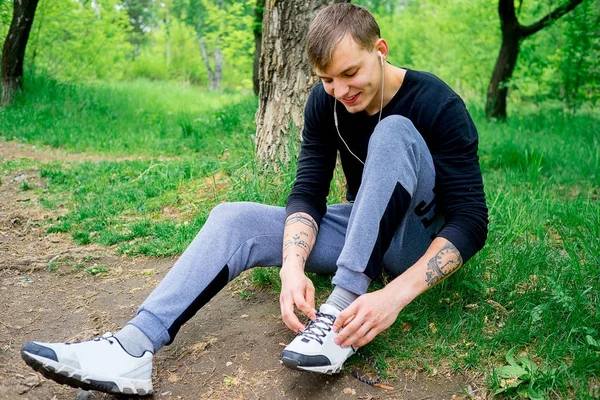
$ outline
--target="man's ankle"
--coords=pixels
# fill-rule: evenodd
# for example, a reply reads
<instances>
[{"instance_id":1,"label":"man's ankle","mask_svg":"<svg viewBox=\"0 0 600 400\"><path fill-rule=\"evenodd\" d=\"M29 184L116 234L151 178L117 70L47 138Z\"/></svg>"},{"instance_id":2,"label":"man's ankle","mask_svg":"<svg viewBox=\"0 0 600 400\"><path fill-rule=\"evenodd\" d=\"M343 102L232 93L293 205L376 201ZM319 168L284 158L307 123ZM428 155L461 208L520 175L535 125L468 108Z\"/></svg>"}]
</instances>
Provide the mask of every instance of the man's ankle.
<instances>
[{"instance_id":1,"label":"man's ankle","mask_svg":"<svg viewBox=\"0 0 600 400\"><path fill-rule=\"evenodd\" d=\"M360 296L343 288L339 286L335 286L332 292L326 301L326 303L336 308L341 311L348 307L351 303Z\"/></svg>"},{"instance_id":2,"label":"man's ankle","mask_svg":"<svg viewBox=\"0 0 600 400\"><path fill-rule=\"evenodd\" d=\"M134 325L128 324L112 336L116 337L124 349L133 356L140 357L147 351L154 353L154 347L150 339L138 328Z\"/></svg>"}]
</instances>

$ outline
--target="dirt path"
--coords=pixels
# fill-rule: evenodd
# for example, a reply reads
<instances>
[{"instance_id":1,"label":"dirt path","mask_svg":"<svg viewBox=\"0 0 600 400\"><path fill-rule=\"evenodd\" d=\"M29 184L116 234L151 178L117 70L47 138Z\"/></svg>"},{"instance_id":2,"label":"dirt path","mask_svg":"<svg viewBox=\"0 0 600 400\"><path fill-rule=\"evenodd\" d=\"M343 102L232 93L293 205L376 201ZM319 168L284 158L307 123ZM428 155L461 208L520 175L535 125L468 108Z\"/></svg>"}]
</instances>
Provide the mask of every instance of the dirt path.
<instances>
[{"instance_id":1,"label":"dirt path","mask_svg":"<svg viewBox=\"0 0 600 400\"><path fill-rule=\"evenodd\" d=\"M25 365L19 354L21 345L29 340L58 341L87 338L119 329L133 316L137 307L156 285L172 265L173 259L128 258L117 255L112 249L93 245L79 246L72 242L69 235L47 234L39 223L45 219L55 217L55 213L43 210L33 193L19 190L19 176L25 174L40 187L44 184L35 169L14 172L3 176L0 188L0 329L0 399L110 399L115 397L93 392L83 392L48 381ZM395 389L388 391L363 384L346 372L333 377L291 371L279 365L278 354L294 335L283 326L279 315L277 294L258 290L252 299L246 301L237 292L248 285L243 275L210 302L201 312L182 328L174 343L157 354L154 365L154 399L378 399L433 399L468 398L466 391L475 392L474 398L483 398L478 389L480 379L470 379L464 376L431 376L415 371L387 370L391 377L384 382ZM57 159L77 162L87 157L62 158L62 154L8 142L0 142L0 157L28 157L45 162ZM92 276L84 270L97 265L108 266L108 272L100 276Z\"/></svg>"}]
</instances>

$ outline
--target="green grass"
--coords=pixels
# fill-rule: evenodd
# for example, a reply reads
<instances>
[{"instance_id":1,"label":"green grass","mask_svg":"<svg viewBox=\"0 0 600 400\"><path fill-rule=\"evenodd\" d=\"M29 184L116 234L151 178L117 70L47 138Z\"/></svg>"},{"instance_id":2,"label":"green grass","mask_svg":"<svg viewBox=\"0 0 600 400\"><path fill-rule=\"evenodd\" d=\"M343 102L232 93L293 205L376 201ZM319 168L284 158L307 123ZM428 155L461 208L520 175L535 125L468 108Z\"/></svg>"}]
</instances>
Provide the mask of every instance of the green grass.
<instances>
[{"instance_id":1,"label":"green grass","mask_svg":"<svg viewBox=\"0 0 600 400\"><path fill-rule=\"evenodd\" d=\"M480 132L480 154L490 215L490 232L486 247L452 278L417 299L401 312L396 324L362 350L390 374L398 367L426 370L431 373L475 371L484 373L489 390L507 398L594 398L593 389L600 378L600 139L598 115L567 116L554 111L516 114L505 124L486 122L476 109L473 115ZM0 160L0 168L5 174L37 167L46 185L39 202L48 209L68 209L61 218L45 221L48 231L68 233L81 245L93 242L117 248L121 253L162 256L181 253L200 229L213 206L223 201L254 201L283 206L292 183L296 160L281 166L279 173L269 172L254 161L252 140L255 100L252 95L204 93L193 88L144 82L74 87L37 79L33 89L13 106L0 112L1 133L5 138L106 155L105 161L42 164L24 160ZM256 269L253 275L255 285L278 289L279 280L276 269ZM338 171L329 202L339 202L343 196L342 176ZM321 297L327 294L331 278L314 279ZM135 156L122 161L112 156Z\"/></svg>"},{"instance_id":2,"label":"green grass","mask_svg":"<svg viewBox=\"0 0 600 400\"><path fill-rule=\"evenodd\" d=\"M229 150L228 146L237 148L242 132L250 136L253 120L239 119L256 108L255 97L247 94L206 92L202 93L192 87L179 86L171 83L155 83L140 81L89 86L65 84L41 77L26 79L25 86L28 95L19 97L10 112L0 111L1 135L6 138L58 147L75 152L89 152L114 155L178 156L200 152L224 153Z\"/></svg>"}]
</instances>

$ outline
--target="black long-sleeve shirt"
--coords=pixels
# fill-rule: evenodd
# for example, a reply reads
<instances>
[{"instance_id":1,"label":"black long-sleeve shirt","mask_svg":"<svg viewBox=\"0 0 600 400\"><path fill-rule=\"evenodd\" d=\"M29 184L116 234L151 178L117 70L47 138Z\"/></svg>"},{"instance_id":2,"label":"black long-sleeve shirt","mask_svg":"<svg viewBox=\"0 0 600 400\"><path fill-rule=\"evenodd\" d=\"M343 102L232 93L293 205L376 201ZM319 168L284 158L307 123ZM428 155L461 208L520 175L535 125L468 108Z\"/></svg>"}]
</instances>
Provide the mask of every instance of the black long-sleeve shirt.
<instances>
[{"instance_id":1,"label":"black long-sleeve shirt","mask_svg":"<svg viewBox=\"0 0 600 400\"><path fill-rule=\"evenodd\" d=\"M438 236L448 239L459 251L465 262L484 246L487 235L488 214L477 152L478 146L478 133L462 99L443 81L431 74L407 69L403 82L397 93L383 109L382 118L391 115L401 115L411 120L424 139L432 155L436 173L435 191L438 210L444 217L445 223ZM347 183L346 199L353 201L360 186L364 166L350 154L339 138L335 127L333 114L334 98L325 92L323 85L319 83L313 87L306 105L302 142L295 184L287 200L287 215L297 212L307 212L319 224L326 211L326 198L329 192L338 150ZM354 114L348 113L342 104L337 104L337 110L339 131L350 148L362 161L366 159L369 138L378 122L379 114L369 116L365 111Z\"/></svg>"}]
</instances>

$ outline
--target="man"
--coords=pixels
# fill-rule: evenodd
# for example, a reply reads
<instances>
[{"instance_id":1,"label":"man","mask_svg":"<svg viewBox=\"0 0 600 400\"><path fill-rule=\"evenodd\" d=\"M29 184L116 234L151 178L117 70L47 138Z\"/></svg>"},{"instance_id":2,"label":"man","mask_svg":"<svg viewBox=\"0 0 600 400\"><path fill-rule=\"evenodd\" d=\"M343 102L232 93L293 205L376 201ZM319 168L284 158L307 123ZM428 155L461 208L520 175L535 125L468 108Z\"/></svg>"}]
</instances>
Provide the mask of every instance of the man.
<instances>
[{"instance_id":1,"label":"man","mask_svg":"<svg viewBox=\"0 0 600 400\"><path fill-rule=\"evenodd\" d=\"M296 180L285 209L253 203L225 203L216 207L200 232L165 278L140 307L136 316L118 333L82 343L70 344L28 342L21 353L27 363L55 381L79 387L117 393L149 394L152 390L151 363L154 353L173 340L181 326L230 281L247 268L264 265L281 265L281 312L284 323L299 334L281 353L281 362L290 368L325 373L340 372L346 359L393 323L399 313L411 300L450 275L483 246L487 235L487 211L477 154L478 134L462 100L443 82L430 74L399 68L384 62L389 50L372 15L361 6L337 3L322 10L310 26L307 49L309 59L321 81L313 88L306 106L303 138ZM347 203L325 206L338 151L347 180ZM304 271L334 274L334 289L325 304L315 311L314 288ZM397 277L381 290L366 293L370 283L384 268ZM306 328L294 314L295 306L311 320Z\"/></svg>"}]
</instances>

